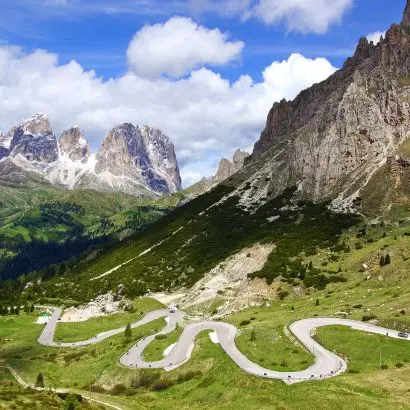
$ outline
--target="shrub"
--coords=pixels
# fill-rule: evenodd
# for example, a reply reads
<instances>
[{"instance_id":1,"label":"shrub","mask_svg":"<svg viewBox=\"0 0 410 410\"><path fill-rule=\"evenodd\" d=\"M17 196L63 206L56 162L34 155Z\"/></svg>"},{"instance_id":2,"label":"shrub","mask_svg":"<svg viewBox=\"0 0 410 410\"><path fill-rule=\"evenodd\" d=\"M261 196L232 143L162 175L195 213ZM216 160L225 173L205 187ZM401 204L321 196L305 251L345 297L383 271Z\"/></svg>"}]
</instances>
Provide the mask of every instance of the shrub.
<instances>
[{"instance_id":1,"label":"shrub","mask_svg":"<svg viewBox=\"0 0 410 410\"><path fill-rule=\"evenodd\" d=\"M200 371L190 370L186 372L178 375L177 382L183 382L191 380L195 378L198 378L202 376L202 372Z\"/></svg>"},{"instance_id":2,"label":"shrub","mask_svg":"<svg viewBox=\"0 0 410 410\"><path fill-rule=\"evenodd\" d=\"M283 291L279 291L278 294L280 300L284 300L289 294L289 292L287 291L281 290Z\"/></svg>"},{"instance_id":3,"label":"shrub","mask_svg":"<svg viewBox=\"0 0 410 410\"><path fill-rule=\"evenodd\" d=\"M131 340L132 334L131 325L128 323L126 326L124 334L125 339L129 340L130 338Z\"/></svg>"},{"instance_id":4,"label":"shrub","mask_svg":"<svg viewBox=\"0 0 410 410\"><path fill-rule=\"evenodd\" d=\"M395 367L397 368L401 368L405 365L403 363L399 362L395 364Z\"/></svg>"},{"instance_id":5,"label":"shrub","mask_svg":"<svg viewBox=\"0 0 410 410\"><path fill-rule=\"evenodd\" d=\"M42 373L41 372L39 373L38 374L36 378L35 387L44 388L44 377Z\"/></svg>"},{"instance_id":6,"label":"shrub","mask_svg":"<svg viewBox=\"0 0 410 410\"><path fill-rule=\"evenodd\" d=\"M239 325L242 326L246 326L246 325L250 324L250 320L244 320L240 322Z\"/></svg>"},{"instance_id":7,"label":"shrub","mask_svg":"<svg viewBox=\"0 0 410 410\"><path fill-rule=\"evenodd\" d=\"M388 369L388 365L386 364L382 364L380 367L380 369L384 370Z\"/></svg>"},{"instance_id":8,"label":"shrub","mask_svg":"<svg viewBox=\"0 0 410 410\"><path fill-rule=\"evenodd\" d=\"M158 340L163 340L167 338L167 335L165 334L159 334L155 336L155 339Z\"/></svg>"},{"instance_id":9,"label":"shrub","mask_svg":"<svg viewBox=\"0 0 410 410\"><path fill-rule=\"evenodd\" d=\"M111 394L114 395L118 395L125 394L127 390L127 387L123 384L116 384L110 391Z\"/></svg>"},{"instance_id":10,"label":"shrub","mask_svg":"<svg viewBox=\"0 0 410 410\"><path fill-rule=\"evenodd\" d=\"M361 309L363 305L361 304L357 304L353 306L353 308L360 309Z\"/></svg>"},{"instance_id":11,"label":"shrub","mask_svg":"<svg viewBox=\"0 0 410 410\"><path fill-rule=\"evenodd\" d=\"M168 379L158 379L152 384L151 388L156 391L161 391L165 390L174 385L174 383L172 380Z\"/></svg>"},{"instance_id":12,"label":"shrub","mask_svg":"<svg viewBox=\"0 0 410 410\"><path fill-rule=\"evenodd\" d=\"M374 319L377 319L377 316L372 314L368 315L363 315L362 320L362 321L366 322Z\"/></svg>"}]
</instances>

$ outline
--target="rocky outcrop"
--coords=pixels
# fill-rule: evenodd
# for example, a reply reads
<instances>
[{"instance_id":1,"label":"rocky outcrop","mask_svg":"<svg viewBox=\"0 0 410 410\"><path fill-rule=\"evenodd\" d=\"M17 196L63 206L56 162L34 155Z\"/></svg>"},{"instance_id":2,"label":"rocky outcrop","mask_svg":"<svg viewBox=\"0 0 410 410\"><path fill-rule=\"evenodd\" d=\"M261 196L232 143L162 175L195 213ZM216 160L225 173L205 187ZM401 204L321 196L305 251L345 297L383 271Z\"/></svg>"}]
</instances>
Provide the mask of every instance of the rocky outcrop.
<instances>
[{"instance_id":1,"label":"rocky outcrop","mask_svg":"<svg viewBox=\"0 0 410 410\"><path fill-rule=\"evenodd\" d=\"M122 178L125 187L131 181L130 190L137 183L156 193L172 193L181 190L181 180L173 144L168 137L159 130L148 127L125 123L115 127L106 137L97 155L96 173L105 175L107 177Z\"/></svg>"},{"instance_id":2,"label":"rocky outcrop","mask_svg":"<svg viewBox=\"0 0 410 410\"><path fill-rule=\"evenodd\" d=\"M228 159L224 158L220 161L218 169L216 173L213 178L213 183L219 183L225 180L237 172L243 167L245 159L249 156L249 153L237 149L234 154L233 158L233 162L229 161Z\"/></svg>"},{"instance_id":3,"label":"rocky outcrop","mask_svg":"<svg viewBox=\"0 0 410 410\"><path fill-rule=\"evenodd\" d=\"M56 138L51 128L49 120L42 114L36 114L34 117L25 121L15 128L12 137L9 150L9 156L14 157L19 155L30 162L51 163L58 159L58 147Z\"/></svg>"},{"instance_id":4,"label":"rocky outcrop","mask_svg":"<svg viewBox=\"0 0 410 410\"><path fill-rule=\"evenodd\" d=\"M81 130L77 127L73 127L63 132L59 140L59 146L61 155L66 156L73 161L77 161L86 162L90 155L90 148Z\"/></svg>"},{"instance_id":5,"label":"rocky outcrop","mask_svg":"<svg viewBox=\"0 0 410 410\"><path fill-rule=\"evenodd\" d=\"M220 160L218 168L216 172L213 176L206 178L201 179L200 181L187 188L183 192L183 198L181 202L183 203L187 202L208 191L214 187L218 184L228 179L237 172L243 168L245 159L250 155L247 152L237 149L234 154L232 163L229 159L224 158Z\"/></svg>"},{"instance_id":6,"label":"rocky outcrop","mask_svg":"<svg viewBox=\"0 0 410 410\"><path fill-rule=\"evenodd\" d=\"M262 199L278 195L289 187L297 187L299 196L316 200L333 199L336 207L348 207L372 176L400 146L410 133L410 115L409 111L410 89L410 7L408 3L402 24L392 26L379 44L369 43L365 38L361 39L353 57L347 60L342 69L335 73L326 80L303 91L292 101L283 100L274 104L268 115L266 126L250 157L245 161L248 166L243 172L251 173L252 192L244 195L243 203L250 205Z\"/></svg>"}]
</instances>

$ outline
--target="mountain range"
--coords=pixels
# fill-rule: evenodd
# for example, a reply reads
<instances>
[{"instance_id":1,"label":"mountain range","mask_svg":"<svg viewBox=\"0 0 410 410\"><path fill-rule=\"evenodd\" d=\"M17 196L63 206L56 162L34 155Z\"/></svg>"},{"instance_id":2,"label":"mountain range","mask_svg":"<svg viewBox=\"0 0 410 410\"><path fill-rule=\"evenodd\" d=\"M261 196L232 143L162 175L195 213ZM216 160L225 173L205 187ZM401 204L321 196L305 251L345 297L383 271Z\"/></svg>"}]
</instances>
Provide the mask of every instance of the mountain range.
<instances>
[{"instance_id":1,"label":"mountain range","mask_svg":"<svg viewBox=\"0 0 410 410\"><path fill-rule=\"evenodd\" d=\"M54 185L71 189L92 189L105 192L122 192L140 197L154 197L160 194L178 192L181 188L181 180L173 143L164 133L154 128L126 123L115 126L107 135L97 153L93 154L82 132L77 126L64 131L58 140L55 135L48 119L44 114L36 114L35 116L23 122L5 134L0 134L0 168L38 174Z\"/></svg>"}]
</instances>

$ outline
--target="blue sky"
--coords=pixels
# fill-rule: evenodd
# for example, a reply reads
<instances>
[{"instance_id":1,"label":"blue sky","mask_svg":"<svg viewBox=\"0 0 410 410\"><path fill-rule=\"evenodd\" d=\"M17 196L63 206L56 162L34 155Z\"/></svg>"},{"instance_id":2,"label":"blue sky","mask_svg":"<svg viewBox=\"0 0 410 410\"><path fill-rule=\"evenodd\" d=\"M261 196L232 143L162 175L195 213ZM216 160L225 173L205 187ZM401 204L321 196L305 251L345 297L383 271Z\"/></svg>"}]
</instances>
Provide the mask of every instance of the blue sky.
<instances>
[{"instance_id":1,"label":"blue sky","mask_svg":"<svg viewBox=\"0 0 410 410\"><path fill-rule=\"evenodd\" d=\"M0 87L5 85L9 94L13 92L13 103L0 111L0 130L38 111L46 111L59 132L72 121L83 127L95 150L114 121L146 122L163 128L175 142L187 185L202 175L211 173L221 155L230 156L238 144L242 149L251 146L263 128L268 109L277 97L293 98L299 89L284 89L279 82L278 67L272 69L271 80L267 81L263 71L274 62L287 62L292 54L298 53L308 60L303 62L314 78L302 78L300 89L322 78L314 76L316 57L325 58L334 71L353 51L360 36L388 29L391 23L401 21L405 0L316 0L220 0L0 0L0 45L6 65L0 65ZM176 46L167 57L153 55L150 37L158 36L159 44L170 33L176 33L182 23L187 23L188 41L194 41L188 30L197 29L202 32L190 49L189 56ZM213 98L217 104L240 105L238 111L228 110L223 120L216 121L211 109ZM239 93L233 85L243 74L252 79L253 84L244 85ZM131 49L133 38L144 26L159 27L138 38ZM98 97L74 96L96 88L103 103L98 107ZM38 83L27 85L27 64L31 64L36 75L30 81ZM174 15L191 19L173 20L174 25L165 31L164 26ZM161 105L156 113L156 98L162 103L172 93L167 107ZM190 124L189 112L196 125L201 118L204 122L200 129ZM231 125L249 113L249 119L236 127ZM177 68L173 59L181 61L186 57L186 66ZM214 48L198 56L191 50ZM323 78L333 72L327 67L323 67ZM20 95L25 86L30 89L29 95ZM51 81L58 76L62 88ZM64 107L64 99L67 107L56 112L55 105ZM218 28L217 40L210 32ZM159 70L156 75L149 75L151 69ZM150 95L144 104L143 93ZM257 102L253 105L249 102L253 97ZM78 86L75 94L69 89ZM43 89L37 85L44 80ZM203 101L201 106L196 105L197 100ZM18 99L32 99L29 103ZM214 86L214 95L208 94ZM147 51L151 53L145 62ZM69 65L73 59L77 65Z\"/></svg>"}]
</instances>

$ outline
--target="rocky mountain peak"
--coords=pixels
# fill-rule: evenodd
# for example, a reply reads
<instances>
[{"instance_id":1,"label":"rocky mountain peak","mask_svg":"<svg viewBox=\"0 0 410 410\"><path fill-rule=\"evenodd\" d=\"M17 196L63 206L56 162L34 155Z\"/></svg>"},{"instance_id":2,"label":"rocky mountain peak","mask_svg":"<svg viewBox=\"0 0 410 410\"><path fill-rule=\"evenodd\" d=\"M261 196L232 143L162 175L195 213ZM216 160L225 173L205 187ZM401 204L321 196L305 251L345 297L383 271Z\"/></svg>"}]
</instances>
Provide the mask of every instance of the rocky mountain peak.
<instances>
[{"instance_id":1,"label":"rocky mountain peak","mask_svg":"<svg viewBox=\"0 0 410 410\"><path fill-rule=\"evenodd\" d=\"M268 115L266 126L250 157L245 164L252 163L254 168L261 167L252 180L254 189L242 202L247 204L256 203L260 198L273 197L290 187L297 187L298 195L314 200L337 199L338 209L347 209L373 175L399 148L409 135L410 123L410 0L408 0L402 24L393 24L382 41L375 45L364 37L360 40L353 57L348 59L342 68L325 80L303 91L293 100L274 103Z\"/></svg>"},{"instance_id":2,"label":"rocky mountain peak","mask_svg":"<svg viewBox=\"0 0 410 410\"><path fill-rule=\"evenodd\" d=\"M212 179L214 183L219 183L225 180L240 170L244 165L245 160L250 154L237 148L234 154L233 158L233 162L225 158L221 159L216 173Z\"/></svg>"},{"instance_id":3,"label":"rocky mountain peak","mask_svg":"<svg viewBox=\"0 0 410 410\"><path fill-rule=\"evenodd\" d=\"M250 155L249 153L245 151L241 151L240 149L237 149L234 154L233 157L233 163L238 170L243 167L245 159Z\"/></svg>"},{"instance_id":4,"label":"rocky mountain peak","mask_svg":"<svg viewBox=\"0 0 410 410\"><path fill-rule=\"evenodd\" d=\"M85 138L83 133L79 127L73 127L69 129L62 132L59 142L59 146L61 155L66 156L73 161L78 161L85 162L88 160L90 153L90 148Z\"/></svg>"},{"instance_id":5,"label":"rocky mountain peak","mask_svg":"<svg viewBox=\"0 0 410 410\"><path fill-rule=\"evenodd\" d=\"M21 123L18 127L22 129L27 132L34 134L51 134L52 130L49 119L42 113L36 113L33 117L26 120Z\"/></svg>"},{"instance_id":6,"label":"rocky mountain peak","mask_svg":"<svg viewBox=\"0 0 410 410\"><path fill-rule=\"evenodd\" d=\"M11 131L13 134L11 140L9 152L11 156L15 157L20 155L30 162L52 163L58 159L58 147L57 140L54 134L48 119L44 114L36 114L31 118L23 122Z\"/></svg>"},{"instance_id":7,"label":"rocky mountain peak","mask_svg":"<svg viewBox=\"0 0 410 410\"><path fill-rule=\"evenodd\" d=\"M146 126L134 125L130 123L124 123L114 127L107 135L97 155L96 173L108 172L114 176L127 180L123 183L128 185L127 181L132 180L156 193L170 193L179 191L181 187L181 181L174 148L170 139L164 134L160 130ZM128 187L127 191L132 191L134 187Z\"/></svg>"}]
</instances>

